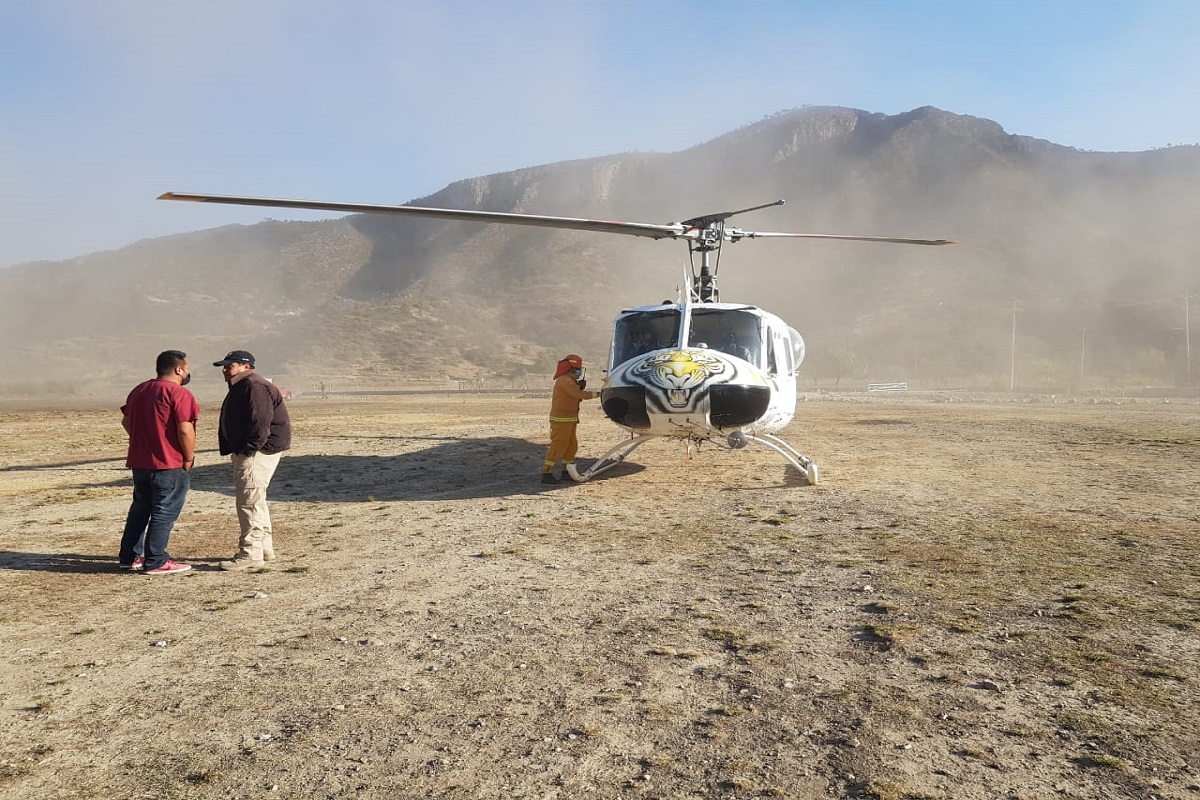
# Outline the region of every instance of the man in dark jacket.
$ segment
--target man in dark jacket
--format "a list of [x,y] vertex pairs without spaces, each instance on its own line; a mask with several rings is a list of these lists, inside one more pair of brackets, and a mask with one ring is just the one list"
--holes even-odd
[[220,568],[227,570],[241,570],[260,567],[275,557],[270,516],[267,501],[267,489],[284,451],[290,448],[291,440],[290,418],[282,396],[273,383],[255,373],[255,357],[245,350],[233,350],[213,365],[220,366],[229,389],[221,408],[218,432],[219,451],[223,455],[230,455],[235,475],[236,505],[241,531],[238,551],[232,560],[220,562]]

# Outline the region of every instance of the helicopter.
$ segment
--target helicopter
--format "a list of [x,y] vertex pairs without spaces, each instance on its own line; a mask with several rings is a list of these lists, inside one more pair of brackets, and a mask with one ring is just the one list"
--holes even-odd
[[831,234],[750,231],[725,224],[734,216],[784,204],[781,200],[738,210],[698,216],[676,223],[658,224],[472,210],[165,192],[157,199],[419,217],[462,221],[533,226],[629,235],[654,239],[681,239],[688,243],[690,276],[685,275],[688,290],[673,301],[622,309],[615,319],[606,373],[599,395],[605,416],[631,433],[582,472],[570,464],[567,474],[580,483],[621,464],[637,448],[653,438],[664,437],[686,440],[688,448],[707,442],[732,451],[754,444],[774,451],[815,486],[819,480],[818,464],[775,434],[792,422],[797,398],[797,374],[806,352],[801,334],[777,316],[752,305],[721,302],[717,280],[722,245],[747,239],[805,238],[938,246],[953,244],[950,240]]

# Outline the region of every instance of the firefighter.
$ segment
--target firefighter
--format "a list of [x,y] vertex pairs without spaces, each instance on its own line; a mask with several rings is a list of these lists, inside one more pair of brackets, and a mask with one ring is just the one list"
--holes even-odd
[[578,481],[574,463],[578,445],[576,432],[581,401],[599,397],[599,391],[586,391],[586,381],[583,377],[583,360],[579,355],[569,354],[558,362],[554,379],[549,420],[550,424],[550,444],[543,464],[541,482],[547,484],[555,484],[561,481],[554,473],[559,460],[563,462],[563,473]]

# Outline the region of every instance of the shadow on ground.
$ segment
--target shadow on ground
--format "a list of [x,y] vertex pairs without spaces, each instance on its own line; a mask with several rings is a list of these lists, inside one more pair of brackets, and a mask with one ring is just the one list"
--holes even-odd
[[[418,442],[435,441],[433,446],[412,452],[387,455],[285,454],[269,488],[271,501],[357,502],[379,502],[411,500],[484,498],[557,491],[571,487],[569,480],[555,486],[540,483],[540,472],[546,446],[515,437],[462,438],[420,437],[380,437]],[[232,467],[226,462],[194,468],[191,489],[233,495]],[[624,462],[592,480],[610,480],[640,472],[644,467]],[[128,484],[128,472],[118,480],[100,480],[77,483],[74,489]],[[581,471],[591,465],[592,459],[579,459],[578,464]]]
[[[109,554],[39,553],[12,551],[0,551],[0,570],[35,571],[80,574],[108,573],[141,578],[155,579],[161,576],[145,576],[139,571],[119,570],[116,552],[117,543],[114,539],[113,552]],[[193,572],[220,572],[218,562],[230,554],[206,558],[186,558]],[[161,577],[178,577],[173,575]]]

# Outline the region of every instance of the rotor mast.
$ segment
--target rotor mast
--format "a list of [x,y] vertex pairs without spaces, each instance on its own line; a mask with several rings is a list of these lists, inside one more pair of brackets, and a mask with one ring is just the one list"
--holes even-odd
[[[717,280],[721,248],[725,240],[738,241],[743,235],[741,231],[726,233],[725,222],[732,216],[774,206],[784,205],[785,201],[781,200],[735,211],[706,215],[686,220],[681,224],[690,235],[688,239],[692,276],[691,301],[705,303],[719,302],[719,291]],[[699,264],[697,267],[697,254],[699,254]]]

